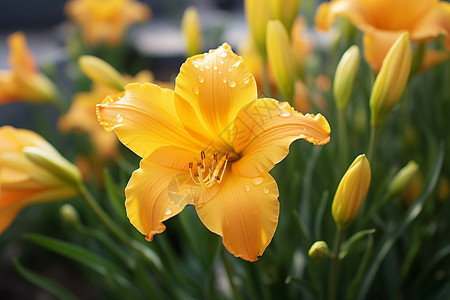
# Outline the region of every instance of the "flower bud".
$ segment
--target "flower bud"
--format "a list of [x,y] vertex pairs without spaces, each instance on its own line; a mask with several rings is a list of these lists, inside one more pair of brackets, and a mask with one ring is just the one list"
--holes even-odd
[[270,19],[270,9],[269,5],[268,0],[245,0],[244,5],[246,18],[249,30],[254,41],[264,61],[266,60],[266,31],[267,23]]
[[200,53],[202,48],[202,38],[201,25],[197,9],[193,7],[188,7],[185,11],[183,16],[181,25],[186,44],[186,55],[189,57]]
[[340,60],[336,69],[334,80],[333,88],[333,92],[336,103],[337,108],[341,110],[345,109],[348,103],[351,94],[356,73],[358,71],[360,60],[360,52],[358,46],[353,45],[345,52]]
[[49,151],[47,149],[43,149],[33,146],[23,147],[23,152],[27,158],[38,166],[48,171],[57,177],[63,180],[76,186],[82,181],[80,171],[76,167],[61,156]]
[[352,222],[367,194],[370,185],[371,177],[371,171],[369,162],[364,154],[362,154],[355,159],[341,180],[335,194],[332,206],[332,215],[339,229],[344,229]]
[[398,195],[407,189],[419,171],[419,167],[415,161],[411,161],[405,166],[394,176],[388,189],[388,195],[391,197]]
[[448,198],[450,193],[449,180],[447,176],[444,175],[440,178],[438,186],[437,198],[440,203],[445,202]]
[[278,87],[285,100],[292,103],[294,92],[295,72],[294,65],[295,67],[295,62],[287,31],[279,20],[270,20],[267,25],[267,54],[269,63],[272,70]]
[[61,206],[60,211],[61,216],[65,223],[74,228],[78,228],[80,225],[79,217],[78,213],[75,208],[72,205],[68,204],[63,204],[65,205]]
[[370,99],[371,117],[371,123],[374,127],[380,125],[389,111],[397,104],[404,90],[410,73],[412,58],[412,54],[411,45],[408,33],[405,32],[399,37],[390,49],[383,61],[380,71],[375,81]]
[[298,12],[300,3],[300,0],[270,0],[270,11],[271,19],[276,19],[281,21],[285,27],[287,31],[290,31],[293,23]]
[[328,246],[326,242],[322,241],[316,241],[311,247],[308,252],[308,255],[312,258],[320,259],[325,258],[328,254]]
[[81,69],[84,74],[90,79],[94,82],[100,83],[117,90],[121,91],[124,89],[125,81],[121,74],[118,71],[105,61],[95,56],[84,55],[79,58],[78,62]]

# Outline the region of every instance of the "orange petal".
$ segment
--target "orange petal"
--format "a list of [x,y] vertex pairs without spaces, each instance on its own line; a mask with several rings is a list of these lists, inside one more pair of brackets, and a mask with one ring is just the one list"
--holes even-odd
[[447,60],[450,59],[450,52],[440,51],[432,49],[426,49],[420,66],[419,71],[425,71],[430,68]]
[[330,128],[327,120],[321,114],[315,115],[310,114],[304,115],[293,110],[286,102],[281,102],[271,99],[258,99],[253,102],[242,109],[235,120],[233,132],[235,136],[229,140],[233,140],[233,146],[236,152],[241,158],[232,164],[232,170],[243,176],[250,177],[256,177],[271,170],[275,164],[279,162],[288,154],[290,144],[297,139],[304,139],[319,146],[328,143],[330,139]]
[[125,203],[128,217],[137,230],[146,236],[147,241],[151,241],[155,234],[163,232],[166,227],[162,222],[178,214],[188,204],[192,204],[200,200],[202,196],[202,189],[193,183],[189,173],[165,167],[143,159],[140,164],[140,168],[134,172],[125,190],[126,198]]
[[251,178],[242,177],[234,172],[231,172],[225,175],[224,180],[221,184],[220,192],[213,198],[207,202],[196,206],[197,213],[205,226],[211,231],[222,236],[224,245],[231,254],[249,261],[255,261],[259,255],[262,255],[274,235],[278,221],[279,210],[278,195],[278,189],[275,180],[267,173],[263,174],[259,177]]
[[8,45],[10,52],[9,60],[11,67],[14,72],[32,72],[37,73],[38,71],[33,54],[29,50],[27,46],[25,34],[19,31],[12,34],[8,37]]
[[175,110],[172,90],[163,89],[151,83],[139,84],[128,84],[125,89],[125,94],[114,99],[107,97],[102,104],[97,105],[97,114],[99,122],[104,126],[106,130],[114,130],[123,143],[141,157],[147,157],[156,149],[163,146],[172,145],[188,149],[198,149],[193,152],[200,152],[202,147],[194,140],[190,136],[183,127],[177,117]]
[[194,132],[194,136],[201,133],[213,140],[232,122],[241,108],[253,100],[257,98],[257,90],[255,80],[244,65],[242,58],[233,53],[229,44],[223,44],[222,46],[205,54],[197,55],[190,58],[183,64],[176,80],[175,94],[177,95],[175,101],[177,112],[183,124],[189,132]]
[[364,3],[369,1],[360,1],[345,0],[339,1],[325,2],[319,5],[316,14],[315,19],[316,27],[320,30],[328,30],[335,21],[336,16],[342,16],[347,18],[357,27],[361,29],[367,26],[372,23],[371,17],[372,15],[370,10],[368,10],[368,6]]
[[388,31],[373,29],[371,29],[365,32],[363,40],[364,46],[364,53],[365,59],[375,71],[380,71],[382,63],[386,55],[391,47],[402,33],[402,31]]
[[429,10],[428,13],[424,14],[419,21],[415,22],[414,26],[411,32],[411,39],[414,41],[424,41],[437,38],[439,35],[443,34],[445,38],[444,44],[447,49],[450,49],[450,3],[441,1],[435,5],[434,5],[433,9]]

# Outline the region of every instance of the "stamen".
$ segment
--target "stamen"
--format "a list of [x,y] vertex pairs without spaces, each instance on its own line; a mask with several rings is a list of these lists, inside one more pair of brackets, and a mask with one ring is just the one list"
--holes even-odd
[[[193,173],[193,164],[191,161],[189,164],[190,174],[192,179],[195,183],[200,185],[204,187],[209,187],[213,186],[216,182],[220,183],[223,178],[230,156],[230,152],[227,152],[219,161],[217,153],[213,154],[213,161],[207,167],[206,160],[206,156],[203,150],[200,155],[202,162],[197,162],[197,167],[198,173]],[[208,170],[208,174],[205,174],[206,170]]]

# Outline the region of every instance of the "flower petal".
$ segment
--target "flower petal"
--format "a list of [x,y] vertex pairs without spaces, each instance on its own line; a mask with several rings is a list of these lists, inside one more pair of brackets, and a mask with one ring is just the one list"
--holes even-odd
[[256,177],[271,170],[275,164],[279,162],[288,154],[290,144],[297,139],[304,139],[316,145],[322,145],[328,143],[330,139],[330,128],[327,120],[320,114],[316,115],[310,114],[304,115],[295,111],[285,102],[281,102],[271,99],[259,99],[254,101],[241,110],[235,121],[233,133],[235,133],[233,140],[233,147],[236,152],[241,158],[232,164],[232,170],[243,176],[250,177]]
[[411,32],[411,39],[418,41],[423,41],[436,38],[442,33],[445,37],[444,44],[447,49],[450,49],[450,3],[440,1],[430,10],[425,14],[422,17],[418,22],[415,22],[414,26]]
[[183,64],[176,80],[175,95],[175,104],[180,120],[189,132],[194,132],[194,136],[200,134],[208,136],[210,140],[216,140],[218,134],[232,122],[241,108],[258,97],[255,79],[244,66],[242,58],[233,53],[229,44],[223,44],[222,46],[205,54],[197,55],[190,58]]
[[[155,234],[163,232],[166,227],[162,222],[178,214],[188,204],[193,204],[198,201],[202,201],[203,191],[200,187],[193,183],[189,173],[166,167],[159,165],[147,160],[143,159],[140,164],[140,168],[134,172],[125,190],[126,198],[125,203],[128,217],[137,230],[146,236],[147,241],[151,241]],[[215,194],[209,194],[210,198]]]
[[143,158],[147,157],[156,149],[163,146],[171,145],[183,148],[197,150],[193,152],[200,152],[202,147],[188,134],[179,121],[176,114],[173,99],[173,91],[168,89],[162,89],[156,85],[148,83],[142,84],[128,84],[125,89],[125,94],[116,98],[107,97],[102,104],[97,105],[97,116],[100,123],[104,126],[106,130],[114,130],[122,142],[133,151]]
[[220,192],[213,198],[207,202],[196,206],[197,213],[205,226],[211,231],[222,236],[224,245],[231,254],[249,261],[255,261],[259,255],[262,255],[272,238],[276,229],[279,214],[278,189],[275,180],[267,173],[255,178],[250,178],[242,177],[235,173],[231,172],[225,175],[224,180],[221,184]]

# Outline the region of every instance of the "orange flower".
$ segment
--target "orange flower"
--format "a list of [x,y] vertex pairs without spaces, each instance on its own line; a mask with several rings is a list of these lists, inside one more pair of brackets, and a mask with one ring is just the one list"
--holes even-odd
[[[115,135],[105,131],[98,123],[95,111],[95,107],[109,94],[115,94],[120,93],[120,91],[95,82],[91,91],[77,93],[74,98],[69,111],[59,119],[58,125],[60,130],[67,133],[71,130],[78,130],[82,132],[88,133],[96,152],[99,153],[100,157],[107,159],[111,159],[116,156],[118,143],[117,138]],[[124,79],[128,82],[153,82],[153,74],[147,71],[143,71],[138,73],[135,78],[127,77]]]
[[151,14],[150,8],[146,5],[137,1],[129,0],[70,0],[66,5],[65,10],[68,16],[76,23],[80,26],[85,43],[92,46],[105,41],[110,46],[114,46],[120,43],[126,29],[135,22],[142,22],[148,19]]
[[154,235],[165,231],[165,226],[162,222],[178,214],[188,204],[194,205],[203,224],[211,231],[222,236],[225,247],[234,255],[254,262],[271,241],[277,225],[279,209],[277,184],[268,172],[289,153],[289,146],[294,140],[303,139],[320,146],[329,142],[330,126],[322,115],[303,115],[293,110],[287,103],[269,99],[257,99],[257,90],[254,77],[248,72],[241,57],[234,54],[227,43],[207,53],[191,57],[182,65],[174,91],[151,84],[128,84],[123,96],[115,98],[107,97],[102,104],[97,106],[98,119],[106,130],[114,130],[122,142],[142,158],[140,169],[134,172],[125,191],[127,214],[132,224],[151,242]]
[[78,170],[70,163],[66,160],[49,144],[39,135],[31,131],[23,129],[18,129],[8,126],[0,127],[0,233],[2,233],[12,222],[18,213],[24,208],[33,204],[54,201],[75,196],[78,192],[77,185],[81,180],[81,176]]
[[0,70],[0,105],[16,101],[20,99],[35,103],[49,102],[56,100],[57,92],[55,85],[49,79],[39,72],[33,56],[27,46],[25,34],[22,32],[15,32],[9,36],[7,42],[10,50],[9,61],[12,70]]
[[[390,48],[402,32],[408,31],[412,42],[423,42],[436,39],[441,34],[445,36],[444,46],[450,51],[450,3],[436,0],[335,0],[328,3],[322,3],[319,7],[316,14],[316,24],[319,29],[324,30],[328,30],[334,21],[336,16],[342,16],[349,19],[354,25],[364,32],[364,45],[365,57],[368,63],[376,70],[380,70],[382,61]],[[449,57],[444,55],[441,60]]]

